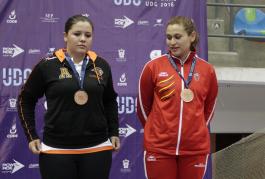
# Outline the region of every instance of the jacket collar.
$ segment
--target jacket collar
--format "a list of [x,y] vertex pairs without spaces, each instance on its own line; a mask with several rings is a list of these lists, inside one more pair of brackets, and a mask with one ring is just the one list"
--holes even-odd
[[182,65],[186,63],[189,63],[191,60],[192,62],[192,60],[195,56],[196,55],[196,51],[190,51],[190,52],[184,61],[183,61],[180,59],[174,56],[173,56],[171,52],[169,52],[170,56],[174,59],[175,63],[178,63]]
[[[54,52],[56,53],[54,53],[57,58],[58,58],[60,62],[63,62],[65,59],[65,55],[66,49],[60,49],[56,51]],[[89,58],[90,59],[94,62],[93,63],[96,61],[97,55],[94,51],[87,51],[87,55]]]

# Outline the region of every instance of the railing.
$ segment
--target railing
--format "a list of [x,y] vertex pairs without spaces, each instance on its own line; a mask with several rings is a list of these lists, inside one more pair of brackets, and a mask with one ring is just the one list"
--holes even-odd
[[[229,38],[237,38],[254,39],[261,40],[265,39],[265,36],[258,36],[242,35],[244,34],[240,35],[232,34],[231,32],[233,30],[230,30],[230,31],[231,34],[208,34],[208,37],[212,37]],[[240,4],[222,3],[207,3],[207,6],[222,7],[234,7],[251,8],[265,8],[265,5],[260,5],[244,4]],[[233,11],[230,11],[229,14],[230,20],[229,18],[229,23],[230,29],[233,26],[231,18],[232,18],[234,14]],[[229,43],[229,49],[232,50],[233,48],[233,41],[230,40]]]

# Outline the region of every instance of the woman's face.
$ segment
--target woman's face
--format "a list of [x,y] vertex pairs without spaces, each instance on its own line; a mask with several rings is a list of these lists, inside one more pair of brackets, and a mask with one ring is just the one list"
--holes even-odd
[[89,22],[84,21],[80,21],[72,25],[71,29],[67,32],[69,33],[64,33],[64,40],[66,43],[66,47],[69,54],[70,52],[70,55],[83,55],[91,48],[92,44],[92,27]]
[[195,32],[192,32],[189,36],[185,30],[183,25],[179,24],[174,24],[172,25],[168,25],[167,29],[166,30],[166,43],[169,49],[172,54],[173,55],[181,59],[186,57],[186,56],[190,51],[191,43],[195,40],[196,34]]

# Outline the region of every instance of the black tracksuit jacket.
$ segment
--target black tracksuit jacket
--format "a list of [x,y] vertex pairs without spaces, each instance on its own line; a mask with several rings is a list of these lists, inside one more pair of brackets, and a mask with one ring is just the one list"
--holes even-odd
[[41,60],[34,68],[27,81],[23,87],[18,98],[18,108],[19,116],[27,138],[29,142],[39,138],[35,128],[35,116],[34,111],[38,99],[45,95],[48,108],[44,118],[44,124],[43,142],[47,145],[54,147],[67,148],[80,148],[93,146],[102,143],[112,136],[118,136],[118,116],[117,103],[116,99],[117,95],[113,87],[111,71],[110,67],[106,61],[93,52],[86,67],[84,83],[84,89],[88,95],[88,102],[83,105],[79,105],[74,102],[74,93],[80,89],[79,84],[69,64],[65,58],[63,50],[62,49],[55,52],[51,57]]

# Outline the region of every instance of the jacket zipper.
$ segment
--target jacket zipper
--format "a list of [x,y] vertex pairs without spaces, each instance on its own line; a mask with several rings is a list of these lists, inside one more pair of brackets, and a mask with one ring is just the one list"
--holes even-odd
[[[179,150],[181,138],[182,120],[183,116],[182,118],[183,114],[183,101],[180,97],[180,107],[179,122],[178,137],[176,149],[176,155],[179,155]],[[184,78],[184,64],[181,64],[181,74]],[[185,89],[184,88],[184,82],[181,78],[181,90]]]

